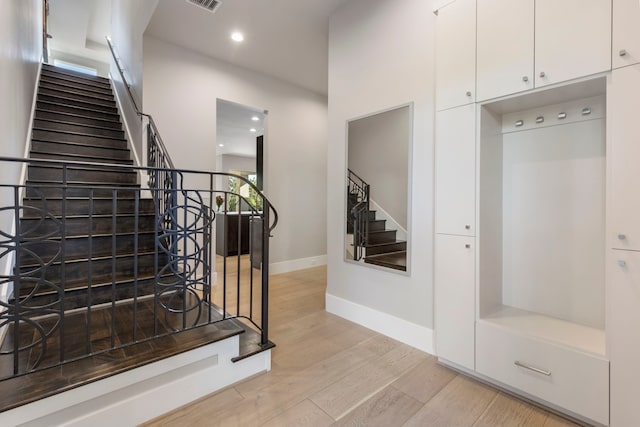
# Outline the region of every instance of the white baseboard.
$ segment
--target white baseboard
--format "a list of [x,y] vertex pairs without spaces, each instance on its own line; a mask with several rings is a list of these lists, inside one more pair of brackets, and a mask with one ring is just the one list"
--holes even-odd
[[148,365],[64,392],[0,414],[0,426],[55,426],[77,427],[89,425],[93,427],[128,426],[137,425],[256,374],[270,370],[270,350],[234,363],[230,359],[238,354],[239,338],[235,336],[231,338],[159,361]]
[[326,265],[328,256],[324,255],[319,256],[297,259],[274,263],[269,264],[269,274],[277,274],[289,272],[308,268],[322,265]]
[[331,313],[368,328],[430,354],[435,355],[434,346],[434,330],[409,322],[405,320],[341,298],[330,294],[326,294],[326,310]]

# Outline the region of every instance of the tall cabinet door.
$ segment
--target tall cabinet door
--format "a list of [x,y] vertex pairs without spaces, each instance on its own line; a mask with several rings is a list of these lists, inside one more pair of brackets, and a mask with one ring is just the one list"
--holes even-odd
[[608,153],[609,161],[609,179],[610,209],[608,213],[610,218],[608,242],[612,248],[640,250],[640,134],[638,126],[640,119],[640,65],[635,65],[614,70],[611,75],[608,95],[607,116],[610,144]]
[[640,370],[638,366],[640,359],[640,334],[638,330],[640,323],[640,252],[635,251],[611,250],[609,255],[607,268],[608,272],[608,289],[607,293],[608,305],[607,333],[609,342],[610,370],[610,416],[611,426],[616,427],[636,426],[640,425],[637,396],[640,396]]
[[533,73],[534,69],[534,0],[477,0],[477,100],[481,101],[531,89],[534,83]]
[[436,233],[475,236],[475,173],[476,169],[475,122],[476,109],[474,104],[436,112]]
[[611,0],[535,0],[535,57],[536,87],[539,87],[575,78],[609,70],[611,66]]
[[471,103],[475,101],[475,70],[476,12],[476,0],[456,0],[437,10],[436,31],[436,54],[438,59],[436,63],[436,109],[440,110]]
[[444,235],[436,235],[435,262],[435,310],[436,352],[438,357],[472,370],[475,368],[475,239],[471,237]]
[[613,0],[613,29],[612,52],[612,64],[613,68],[617,68],[633,64],[640,62],[640,3],[636,0]]

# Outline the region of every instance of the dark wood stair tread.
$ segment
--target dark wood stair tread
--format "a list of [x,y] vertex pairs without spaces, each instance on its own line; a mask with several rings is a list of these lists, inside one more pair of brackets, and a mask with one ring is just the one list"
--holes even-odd
[[406,258],[407,256],[406,251],[400,251],[396,252],[392,252],[381,254],[374,255],[363,258],[366,263],[382,266],[399,270],[406,271]]

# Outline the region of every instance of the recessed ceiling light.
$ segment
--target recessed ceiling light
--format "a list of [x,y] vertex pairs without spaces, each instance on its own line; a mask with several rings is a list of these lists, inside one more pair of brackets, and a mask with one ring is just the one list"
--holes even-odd
[[255,116],[254,116],[250,119],[253,121],[259,121],[259,117]]
[[218,144],[219,147],[224,147],[224,144]]
[[255,132],[258,131],[254,128],[251,128],[250,131],[251,132]]
[[244,39],[244,37],[242,33],[236,31],[231,34],[231,39],[234,41],[238,42],[242,42]]

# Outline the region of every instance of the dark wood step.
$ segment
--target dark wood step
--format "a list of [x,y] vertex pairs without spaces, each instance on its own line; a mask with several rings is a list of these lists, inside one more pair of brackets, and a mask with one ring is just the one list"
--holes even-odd
[[373,231],[384,231],[386,228],[386,220],[369,220],[368,223],[368,229],[370,232]]
[[140,187],[138,184],[126,185],[120,184],[116,186],[103,183],[90,183],[82,182],[67,186],[66,191],[64,191],[60,184],[55,182],[35,181],[27,181],[26,197],[34,199],[60,199],[64,196],[68,198],[83,199],[89,199],[92,195],[94,199],[113,199],[114,188],[117,190],[116,195],[117,199],[135,199],[136,193],[140,195]]
[[122,130],[122,123],[118,120],[110,120],[86,116],[78,114],[74,114],[66,112],[61,112],[45,109],[36,109],[35,118],[41,120],[52,120],[80,125],[86,125],[117,130]]
[[401,271],[406,271],[406,251],[399,251],[397,252],[392,252],[378,255],[368,256],[364,258],[364,262],[370,264],[386,267]]
[[367,257],[368,256],[392,252],[406,251],[407,247],[406,241],[394,241],[394,242],[374,244],[370,244],[365,247]]
[[94,94],[99,96],[113,97],[113,93],[111,88],[103,85],[95,85],[86,84],[86,82],[81,82],[55,77],[46,74],[41,76],[39,87],[60,88],[59,90],[77,91],[80,93],[86,92],[88,94]]
[[37,159],[84,162],[95,163],[104,163],[126,165],[133,165],[133,160],[127,159],[117,159],[100,157],[84,156],[73,153],[52,153],[33,151],[30,152],[30,158]]
[[43,64],[42,69],[42,73],[46,75],[46,74],[53,73],[56,75],[63,75],[77,78],[83,80],[83,81],[94,82],[106,85],[110,84],[110,80],[107,78],[98,76],[94,76],[89,74],[60,67],[55,66],[50,64]]
[[86,88],[96,90],[111,90],[112,86],[110,81],[108,82],[101,82],[92,80],[88,80],[84,78],[80,78],[66,74],[64,74],[53,72],[43,71],[41,75],[41,80],[51,81],[56,82],[63,82],[66,84],[73,85],[79,88]]
[[370,244],[386,243],[391,242],[395,242],[396,238],[397,230],[385,230],[383,231],[369,231],[367,243]]
[[115,100],[88,94],[81,94],[74,92],[43,86],[45,87],[40,86],[38,90],[38,96],[53,96],[61,98],[80,101],[92,105],[96,106],[115,107]]
[[[26,295],[34,291],[38,279],[44,277],[46,281],[51,282],[54,286],[63,287],[65,291],[75,289],[83,289],[89,285],[98,286],[115,282],[130,280],[135,277],[135,260],[137,255],[137,277],[152,276],[156,274],[155,263],[155,254],[151,252],[140,252],[136,254],[119,255],[115,257],[108,256],[99,258],[65,261],[64,266],[59,262],[55,262],[47,266],[44,270],[38,264],[21,266],[20,271],[23,277],[21,283],[21,295]],[[56,289],[42,282],[36,293],[41,295],[55,293]],[[162,268],[166,263],[163,256],[159,254],[159,267]],[[64,282],[62,278],[62,272],[64,268]],[[29,280],[30,276],[34,280]]]
[[[65,218],[64,227],[66,236],[76,236],[108,234],[113,233],[114,227],[113,228],[114,217],[110,215],[95,215],[90,218],[87,214],[82,216],[70,216]],[[62,217],[58,216],[53,218],[22,218],[20,222],[21,224],[21,234],[33,238],[61,233],[62,225]],[[120,214],[115,217],[116,221],[115,231],[122,233],[134,233],[137,221],[137,228],[139,232],[146,230],[154,230],[155,226],[155,215],[149,213],[140,215],[128,214]]]
[[85,107],[70,105],[53,101],[44,101],[39,99],[36,104],[37,109],[60,112],[61,113],[67,113],[81,115],[87,117],[116,121],[120,121],[119,115],[115,112],[108,112]]
[[58,131],[45,129],[34,128],[32,134],[32,138],[39,140],[53,142],[70,142],[83,143],[88,145],[105,147],[110,148],[127,149],[127,143],[125,139],[111,138],[104,136],[99,136],[83,133]]
[[[38,199],[25,198],[23,201],[23,218],[29,218],[38,217],[47,210],[49,215],[61,215],[63,200],[59,199],[48,199],[45,201]],[[66,215],[89,215],[90,200],[84,198],[80,198],[76,199],[70,198],[65,201],[66,205]],[[104,215],[110,215],[113,211],[113,200],[109,198],[101,199],[97,198],[93,200],[93,214]],[[135,201],[131,199],[117,199],[116,214],[122,214],[126,213],[130,214],[135,213]],[[153,199],[141,199],[139,202],[139,212],[153,214],[155,210]]]
[[116,186],[122,184],[137,184],[137,172],[132,170],[104,169],[98,169],[93,167],[69,166],[65,168],[54,166],[40,166],[30,165],[28,168],[28,181],[51,182],[58,182],[62,183],[65,171],[66,171],[66,183],[97,183],[110,184]]
[[112,255],[124,255],[134,253],[137,242],[139,252],[152,252],[155,248],[155,233],[152,229],[141,232],[137,235],[132,233],[124,234],[105,235],[98,235],[89,237],[83,236],[66,236],[63,242],[59,234],[45,239],[25,242],[21,246],[24,250],[20,257],[21,265],[34,265],[40,261],[49,262],[53,260],[60,260],[63,256],[65,261],[101,257]]
[[131,155],[130,150],[126,148],[126,144],[119,143],[119,148],[106,146],[90,145],[85,142],[63,141],[50,141],[35,139],[32,140],[31,151],[62,155],[68,154],[103,159],[108,158],[122,160],[129,160]]
[[35,118],[33,124],[34,128],[59,131],[85,134],[95,136],[103,136],[116,139],[124,139],[125,135],[123,130],[109,128],[105,128],[91,125],[79,124],[55,120],[45,119],[39,119]]
[[101,105],[94,103],[68,97],[61,93],[57,95],[39,93],[37,98],[38,104],[41,102],[55,103],[73,107],[77,107],[100,112],[112,114],[116,114],[118,111],[115,105],[111,106],[107,105]]

